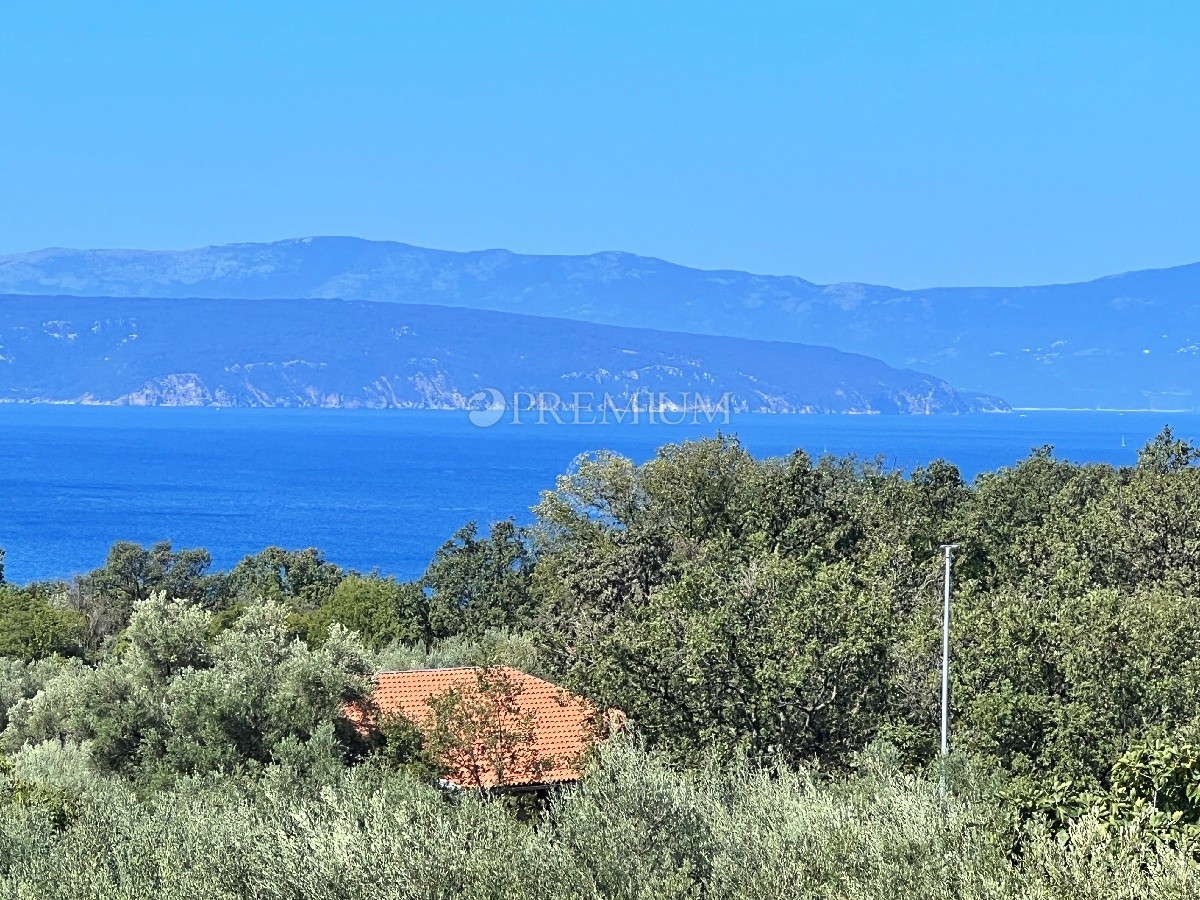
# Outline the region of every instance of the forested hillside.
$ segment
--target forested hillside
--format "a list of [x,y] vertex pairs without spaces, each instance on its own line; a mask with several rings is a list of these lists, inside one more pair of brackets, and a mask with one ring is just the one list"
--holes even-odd
[[1008,403],[996,397],[960,391],[939,378],[829,347],[603,326],[578,321],[429,306],[307,300],[210,300],[0,296],[0,401],[99,403],[119,405],[482,409],[494,395],[525,409],[562,406],[598,419],[606,410],[723,408],[732,412],[869,413],[927,414],[1009,410]]
[[[486,534],[469,525],[449,539],[418,583],[341,570],[313,550],[266,549],[226,572],[212,572],[205,551],[116,544],[105,567],[66,582],[0,587],[0,895],[110,898],[134,884],[159,886],[163,897],[231,896],[248,884],[259,897],[1077,897],[1195,897],[1200,884],[1200,541],[1200,452],[1165,430],[1129,468],[1064,463],[1043,447],[1018,465],[964,483],[950,461],[906,474],[848,458],[754,460],[731,438],[668,446],[643,466],[605,453],[583,459],[543,497],[530,528],[497,522]],[[365,742],[342,718],[345,702],[369,698],[372,671],[463,663],[517,665],[627,714],[630,730],[599,752],[585,781],[532,810],[495,798],[443,795],[430,785],[429,758],[410,741]],[[952,758],[944,769],[937,755],[942,543],[959,543],[954,600]]]

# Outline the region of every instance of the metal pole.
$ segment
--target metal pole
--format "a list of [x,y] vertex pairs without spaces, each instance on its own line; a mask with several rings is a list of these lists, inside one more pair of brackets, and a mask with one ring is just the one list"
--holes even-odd
[[951,596],[952,554],[957,545],[943,545],[945,567],[944,574],[944,597],[943,620],[941,710],[941,753],[942,763],[941,788],[944,795],[946,788],[946,763],[949,755],[950,685],[949,671],[950,663]]

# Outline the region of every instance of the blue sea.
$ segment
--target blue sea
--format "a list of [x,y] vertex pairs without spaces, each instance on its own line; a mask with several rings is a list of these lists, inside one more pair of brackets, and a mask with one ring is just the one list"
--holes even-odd
[[462,412],[95,407],[0,404],[0,546],[7,550],[6,575],[13,582],[62,577],[101,565],[111,542],[124,539],[147,543],[169,538],[177,547],[207,547],[222,569],[267,546],[318,547],[334,562],[363,572],[375,569],[407,579],[420,575],[437,547],[468,520],[485,524],[508,516],[527,523],[531,507],[581,453],[605,448],[644,461],[662,444],[723,432],[737,435],[752,454],[767,458],[802,448],[811,453],[855,454],[907,469],[943,457],[957,464],[966,477],[1020,461],[1034,447],[1050,444],[1066,460],[1134,463],[1138,448],[1168,424],[1189,440],[1200,436],[1200,413],[1036,412],[955,417],[735,415],[728,423],[506,424],[477,428]]

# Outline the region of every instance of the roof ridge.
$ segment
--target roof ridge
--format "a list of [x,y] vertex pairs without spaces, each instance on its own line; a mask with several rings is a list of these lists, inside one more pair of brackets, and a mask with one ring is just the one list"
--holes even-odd
[[464,671],[483,671],[489,669],[502,669],[515,672],[532,677],[538,677],[512,666],[505,664],[498,665],[463,665],[453,666],[380,671],[376,673],[376,677],[387,675]]

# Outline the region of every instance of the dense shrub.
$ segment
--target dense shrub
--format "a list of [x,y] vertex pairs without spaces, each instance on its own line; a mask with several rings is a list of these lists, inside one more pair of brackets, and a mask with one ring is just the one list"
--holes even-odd
[[228,780],[190,780],[145,799],[115,786],[99,801],[86,804],[64,830],[30,808],[14,808],[0,820],[0,896],[71,900],[126,898],[255,898],[259,900],[400,900],[404,898],[619,898],[661,900],[701,896],[774,900],[779,897],[998,900],[1005,898],[1185,898],[1200,890],[1200,871],[1174,850],[1148,856],[1105,835],[1092,823],[1080,823],[1064,843],[1044,833],[1031,837],[1016,868],[997,843],[988,810],[967,799],[940,800],[935,785],[893,773],[877,772],[830,783],[803,772],[756,773],[739,764],[707,766],[684,775],[631,747],[612,747],[582,786],[559,794],[536,824],[521,823],[499,805],[468,795],[448,797],[409,778],[381,775],[370,768],[353,771],[323,786],[295,783],[284,769],[248,787]]

